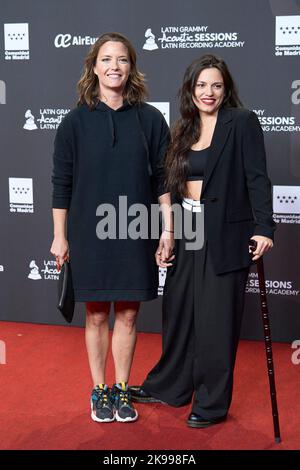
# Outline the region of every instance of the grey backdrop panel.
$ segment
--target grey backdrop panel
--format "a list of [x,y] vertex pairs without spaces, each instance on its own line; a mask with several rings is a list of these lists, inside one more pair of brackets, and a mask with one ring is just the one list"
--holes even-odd
[[[51,196],[51,182],[52,152],[55,129],[48,128],[39,120],[41,116],[59,118],[61,111],[74,107],[76,102],[76,84],[80,76],[85,56],[90,46],[82,44],[55,47],[55,38],[62,34],[83,42],[82,37],[95,38],[106,31],[119,31],[130,38],[137,50],[139,68],[147,74],[151,102],[170,102],[170,122],[178,117],[176,95],[186,66],[195,58],[207,52],[218,54],[226,60],[238,85],[242,101],[248,108],[259,111],[280,125],[286,119],[294,126],[287,129],[272,129],[264,127],[269,171],[272,182],[281,193],[281,199],[285,218],[277,211],[278,226],[274,251],[265,257],[266,275],[270,288],[268,300],[272,319],[273,339],[281,341],[291,341],[299,337],[300,318],[299,235],[300,161],[299,157],[300,93],[299,53],[300,45],[300,0],[205,0],[129,1],[113,0],[43,0],[1,0],[0,35],[0,139],[1,143],[0,200],[1,229],[0,234],[0,319],[4,320],[59,324],[64,324],[56,309],[56,277],[49,250],[52,239]],[[242,337],[252,339],[261,339],[260,309],[254,269],[249,281]],[[33,213],[10,212],[9,178],[29,178],[33,185]],[[161,327],[161,299],[142,305],[138,326],[140,331],[159,332]],[[5,25],[15,34],[22,32],[24,23],[28,24],[29,58],[5,60],[13,53]],[[232,33],[224,48],[211,37],[207,40],[187,37],[198,33],[189,29],[195,26],[209,34]],[[280,34],[289,39],[291,55],[275,55],[275,48],[280,42]],[[78,304],[74,324],[80,326],[84,324],[84,307]],[[33,121],[38,129],[26,130],[22,126]],[[298,197],[294,209],[287,197]],[[144,44],[159,46],[152,50],[143,49]],[[144,34],[150,27],[153,35],[152,40]],[[31,111],[33,118],[24,118],[27,110]],[[172,38],[169,42],[163,41],[164,34]],[[178,46],[166,46],[166,44],[182,44]],[[283,23],[286,31],[279,29]],[[184,34],[183,27],[189,28]]]

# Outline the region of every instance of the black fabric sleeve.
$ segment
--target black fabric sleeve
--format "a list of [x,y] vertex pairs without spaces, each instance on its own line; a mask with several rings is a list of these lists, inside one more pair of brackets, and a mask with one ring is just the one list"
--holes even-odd
[[244,166],[250,202],[252,207],[255,221],[255,226],[254,235],[259,235],[268,237],[274,240],[274,233],[276,226],[272,216],[273,214],[272,203],[271,184],[267,174],[265,149],[263,133],[258,118],[254,112],[250,112],[244,125],[245,125],[243,136],[243,156]]
[[166,187],[165,176],[165,157],[166,153],[170,140],[170,131],[165,119],[160,112],[160,118],[157,126],[155,126],[155,131],[152,136],[151,144],[150,149],[150,159],[151,165],[154,181],[156,196],[159,197],[164,194],[168,192]]
[[69,209],[72,193],[73,167],[73,155],[71,141],[71,128],[66,116],[58,127],[54,143],[53,167],[52,180],[53,187],[52,202],[52,208]]

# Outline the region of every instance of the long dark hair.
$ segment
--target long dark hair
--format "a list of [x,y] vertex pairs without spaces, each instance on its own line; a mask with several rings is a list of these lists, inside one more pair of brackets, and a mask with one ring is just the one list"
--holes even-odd
[[83,73],[77,85],[78,93],[79,94],[78,105],[85,103],[92,109],[95,107],[99,100],[99,83],[98,76],[94,73],[94,69],[99,51],[103,44],[109,41],[120,42],[127,48],[130,62],[130,73],[124,90],[123,97],[125,99],[131,104],[140,103],[146,98],[147,92],[145,82],[145,75],[139,71],[138,71],[136,63],[137,61],[135,49],[129,40],[121,34],[116,32],[110,32],[100,36],[91,48],[86,58]]
[[231,75],[226,64],[223,59],[210,54],[208,54],[192,62],[185,72],[183,82],[178,94],[180,102],[180,117],[171,128],[171,142],[166,157],[167,186],[170,191],[181,198],[186,197],[187,154],[193,144],[194,144],[200,139],[200,120],[199,111],[193,101],[196,83],[200,74],[204,69],[216,67],[221,73],[224,81],[225,95],[221,107],[243,107],[238,95],[237,90]]

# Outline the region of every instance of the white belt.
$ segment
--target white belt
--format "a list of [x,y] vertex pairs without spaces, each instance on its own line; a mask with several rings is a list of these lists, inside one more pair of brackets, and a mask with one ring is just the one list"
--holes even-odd
[[187,198],[183,198],[182,203],[182,207],[190,211],[195,212],[201,212],[201,204],[199,200],[195,200]]

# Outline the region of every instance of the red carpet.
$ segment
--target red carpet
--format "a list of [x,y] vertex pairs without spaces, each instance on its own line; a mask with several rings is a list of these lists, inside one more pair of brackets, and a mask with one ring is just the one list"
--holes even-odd
[[[300,365],[293,365],[291,361],[292,350],[289,344],[273,344],[276,371],[277,391],[282,439],[281,445],[274,443],[269,391],[263,343],[246,341],[240,343],[236,367],[234,396],[228,421],[207,429],[190,429],[184,424],[189,411],[189,406],[177,409],[159,404],[137,406],[140,417],[136,423],[124,424],[117,423],[105,424],[94,423],[90,418],[89,403],[91,385],[85,348],[83,329],[18,323],[0,322],[0,339],[6,343],[6,364],[0,364],[1,383],[0,398],[0,449],[131,449],[159,450],[164,449],[266,449],[300,449],[299,423],[300,419],[299,381]],[[155,334],[140,334],[130,384],[139,384],[160,354],[160,336]],[[113,382],[114,374],[111,356],[108,362],[108,373],[109,385]]]

